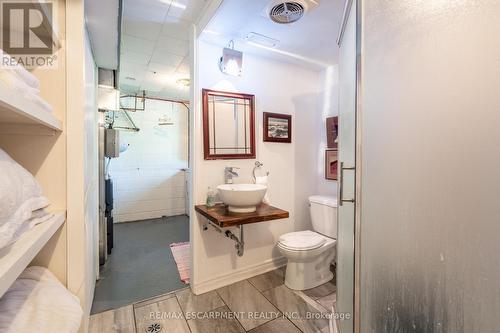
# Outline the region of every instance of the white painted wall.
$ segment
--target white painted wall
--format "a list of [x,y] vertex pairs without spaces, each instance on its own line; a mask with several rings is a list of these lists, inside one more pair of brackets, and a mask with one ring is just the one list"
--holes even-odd
[[318,160],[317,169],[317,193],[323,195],[337,196],[337,181],[325,179],[325,149],[327,148],[326,129],[326,118],[338,115],[338,110],[339,106],[338,101],[338,82],[339,74],[337,65],[328,68],[320,72],[321,96],[319,115],[317,132],[319,134],[318,138],[317,155]]
[[66,65],[66,101],[67,115],[66,129],[68,134],[67,139],[67,228],[67,285],[69,290],[79,298],[84,311],[84,315],[80,332],[86,332],[93,296],[96,274],[96,242],[98,222],[98,199],[97,126],[96,89],[95,65],[86,32],[83,1],[66,1],[66,40],[65,44],[67,48]]
[[[139,128],[139,132],[120,130],[121,141],[130,144],[128,150],[122,153],[119,158],[112,159],[110,166],[110,172],[114,185],[114,222],[122,222],[186,214],[186,179],[184,169],[188,168],[188,110],[182,104],[155,100],[146,100],[146,111],[129,112],[130,116]],[[162,126],[158,125],[158,119],[165,115],[171,117],[174,125]],[[119,126],[130,126],[122,115],[115,123]]]
[[[310,228],[307,197],[317,192],[317,158],[316,153],[320,95],[320,77],[319,73],[291,65],[248,54],[244,54],[244,75],[240,78],[224,75],[219,70],[217,61],[221,54],[221,48],[199,41],[194,53],[198,55],[198,79],[195,83],[196,100],[200,100],[202,88],[248,93],[256,95],[256,128],[257,160],[264,162],[264,169],[270,172],[270,199],[272,204],[290,212],[290,219],[258,223],[245,226],[245,255],[241,258],[236,256],[233,242],[212,230],[202,231],[203,218],[193,213],[191,239],[193,254],[193,280],[192,287],[195,293],[200,293],[246,277],[262,270],[270,269],[275,265],[284,263],[281,255],[275,246],[279,236],[284,233]],[[201,105],[195,102],[194,117],[194,178],[195,194],[193,199],[195,204],[205,203],[207,188],[224,182],[224,166],[238,166],[240,175],[235,182],[252,182],[251,174],[255,160],[227,160],[207,161],[203,159],[203,148],[201,113]],[[292,144],[263,142],[262,115],[263,111],[292,114],[293,118],[293,132]]]
[[84,46],[85,50],[84,75],[85,83],[84,144],[84,215],[84,219],[86,235],[86,239],[85,246],[86,250],[85,263],[87,274],[85,278],[85,288],[90,298],[90,304],[93,297],[95,284],[98,275],[99,263],[98,245],[99,239],[99,212],[98,185],[99,181],[98,176],[98,132],[97,87],[97,68],[95,64],[89,38],[87,33],[85,33]]

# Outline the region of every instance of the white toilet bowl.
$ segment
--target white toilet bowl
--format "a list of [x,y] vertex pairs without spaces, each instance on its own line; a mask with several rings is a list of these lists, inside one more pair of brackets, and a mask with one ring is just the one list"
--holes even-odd
[[335,248],[336,240],[324,236],[312,231],[303,231],[285,234],[281,238],[277,245],[279,250],[288,260],[285,278],[285,285],[291,289],[298,290],[304,290],[316,287],[329,281],[333,278],[333,274],[330,270],[330,265],[333,261],[335,257]]
[[285,279],[285,284],[290,288],[296,290],[304,290],[313,288],[325,283],[333,278],[333,274],[330,270],[330,266],[335,257],[335,249],[337,233],[337,201],[336,197],[324,196],[309,196],[310,209],[313,231],[308,230],[288,233],[281,236],[277,245],[278,249],[288,260]]

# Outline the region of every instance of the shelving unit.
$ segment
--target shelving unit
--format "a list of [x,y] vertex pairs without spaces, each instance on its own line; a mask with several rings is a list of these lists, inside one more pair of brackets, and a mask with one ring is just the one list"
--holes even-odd
[[[31,230],[9,248],[0,250],[0,298],[28,265],[35,264],[50,270],[68,290],[79,298],[84,312],[80,332],[87,332],[88,321],[97,269],[96,265],[88,265],[87,258],[96,258],[97,247],[92,246],[91,254],[86,246],[94,233],[86,232],[87,222],[93,219],[93,215],[85,216],[87,209],[98,210],[94,203],[85,201],[85,193],[93,188],[88,185],[96,182],[95,177],[85,184],[79,181],[87,173],[97,176],[96,165],[85,158],[86,147],[97,142],[96,125],[97,107],[94,100],[97,93],[95,63],[85,29],[85,7],[83,2],[63,1],[52,1],[52,20],[43,20],[47,25],[42,27],[54,36],[54,55],[59,63],[48,70],[36,67],[30,71],[40,82],[40,95],[55,109],[52,113],[30,99],[0,84],[0,148],[36,178],[51,204],[64,212],[52,220],[43,223]],[[33,0],[43,4],[43,0]]]
[[31,125],[40,125],[49,129],[59,132],[63,130],[62,122],[56,118],[53,114],[45,110],[40,106],[21,95],[13,92],[3,87],[0,87],[0,124]]
[[5,293],[22,272],[30,263],[61,226],[62,226],[65,220],[66,216],[65,212],[57,212],[53,218],[38,225],[21,236],[15,243],[8,247],[0,250],[0,298]]

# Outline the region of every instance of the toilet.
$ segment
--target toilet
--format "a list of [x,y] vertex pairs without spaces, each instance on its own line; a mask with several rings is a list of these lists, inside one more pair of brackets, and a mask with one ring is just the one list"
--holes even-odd
[[329,281],[333,278],[333,274],[330,270],[330,266],[335,257],[335,249],[337,234],[337,198],[329,196],[321,196],[317,195],[309,197],[310,211],[312,222],[313,231],[308,230],[288,233],[280,236],[277,246],[280,251],[288,260],[286,268],[285,285],[291,289],[298,290],[304,290],[316,287]]

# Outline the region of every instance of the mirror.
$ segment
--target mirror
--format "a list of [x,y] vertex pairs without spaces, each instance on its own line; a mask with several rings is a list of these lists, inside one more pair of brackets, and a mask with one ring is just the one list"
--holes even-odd
[[204,138],[204,157],[206,160],[221,159],[250,159],[255,158],[255,118],[254,103],[255,99],[254,95],[225,92],[203,89],[203,116]]

